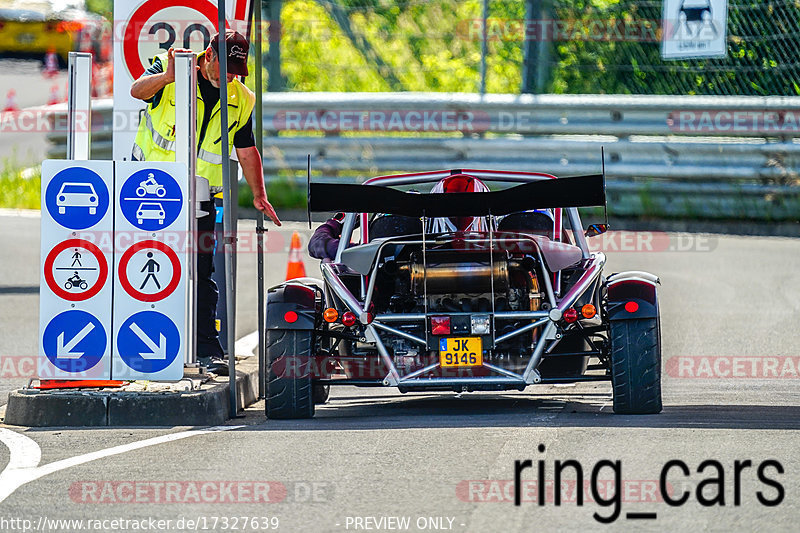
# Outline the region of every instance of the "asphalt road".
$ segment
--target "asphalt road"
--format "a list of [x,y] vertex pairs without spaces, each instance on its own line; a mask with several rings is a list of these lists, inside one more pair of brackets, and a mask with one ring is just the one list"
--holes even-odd
[[[401,395],[389,389],[334,388],[331,401],[317,409],[317,418],[307,421],[266,421],[261,402],[216,432],[185,433],[193,428],[84,430],[0,428],[0,529],[12,531],[9,519],[26,519],[63,532],[96,525],[98,530],[133,530],[112,519],[140,520],[159,530],[263,530],[279,521],[278,531],[381,531],[398,530],[505,531],[620,530],[797,531],[800,474],[797,443],[800,426],[800,352],[795,323],[800,307],[800,290],[793,267],[800,252],[800,240],[674,234],[656,235],[657,251],[618,251],[630,242],[619,238],[607,242],[608,270],[645,269],[661,275],[664,413],[650,416],[613,416],[608,385],[542,386],[515,393],[421,393]],[[37,218],[2,216],[0,319],[2,353],[36,354]],[[578,460],[584,472],[586,502],[576,505],[573,482],[564,484],[562,505],[555,505],[548,482],[544,505],[537,505],[534,485],[540,460],[545,468],[543,479],[552,482],[555,461]],[[240,257],[239,334],[254,326],[253,289],[254,255]],[[667,506],[657,489],[662,468],[673,458],[686,462],[687,474],[674,467],[667,477],[672,498],[688,492],[685,505]],[[524,471],[520,507],[513,505],[514,461],[532,460],[533,467]],[[275,248],[269,276],[281,279],[285,256]],[[725,504],[702,505],[699,501],[722,493]],[[620,501],[614,499],[613,470],[619,470]],[[610,527],[594,518],[612,516],[616,510],[620,515]],[[85,520],[56,528],[53,519]],[[734,461],[750,461],[738,474]],[[640,518],[629,513],[655,513],[655,518]],[[620,461],[618,467],[603,466],[602,460]],[[576,479],[572,468],[566,469],[565,480]]]

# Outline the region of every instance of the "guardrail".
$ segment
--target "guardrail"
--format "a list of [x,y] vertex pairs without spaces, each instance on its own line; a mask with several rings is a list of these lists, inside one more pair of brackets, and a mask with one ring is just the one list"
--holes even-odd
[[[600,171],[600,146],[605,147],[610,213],[618,215],[778,220],[800,220],[800,97],[745,97],[585,95],[489,95],[436,93],[270,93],[263,95],[265,177],[304,175],[307,154],[312,154],[312,166],[318,179],[356,181],[377,174],[451,168],[480,168],[534,170],[566,176]],[[93,105],[104,126],[93,133],[93,158],[111,158],[111,100],[99,100]],[[49,157],[64,157],[66,136],[53,132]]]

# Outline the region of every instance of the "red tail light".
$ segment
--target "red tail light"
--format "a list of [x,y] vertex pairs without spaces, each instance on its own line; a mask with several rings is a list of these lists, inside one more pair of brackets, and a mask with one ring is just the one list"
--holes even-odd
[[288,323],[293,323],[297,321],[298,320],[298,316],[296,312],[292,311],[287,311],[284,315],[284,320]]
[[627,312],[631,313],[635,313],[639,308],[639,306],[637,302],[633,301],[628,301],[625,305],[624,307]]
[[349,327],[355,324],[357,318],[355,314],[349,311],[348,311],[344,313],[343,313],[341,318],[342,324]]
[[577,321],[578,317],[578,313],[574,308],[570,308],[565,311],[563,315],[563,319],[568,323],[573,323]]
[[433,335],[449,335],[451,332],[450,316],[432,316],[431,319],[431,331]]

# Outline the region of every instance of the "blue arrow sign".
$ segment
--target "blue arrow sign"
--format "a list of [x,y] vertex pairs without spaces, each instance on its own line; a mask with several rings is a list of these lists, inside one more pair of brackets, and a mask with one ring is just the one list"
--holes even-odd
[[173,322],[166,316],[155,311],[141,311],[128,318],[122,325],[117,336],[117,352],[124,363],[135,371],[143,373],[155,373],[169,367],[179,353],[181,342],[179,331]]
[[107,345],[107,336],[103,326],[97,318],[87,312],[78,310],[69,310],[54,317],[45,328],[43,336],[43,347],[46,356],[54,366],[66,372],[75,373],[87,371],[96,365],[102,358],[106,351]]
[[55,222],[67,228],[79,230],[91,227],[98,223],[105,215],[109,207],[109,193],[108,188],[102,178],[96,173],[88,168],[76,166],[61,170],[50,180],[46,190],[45,201],[48,212]]
[[120,207],[125,218],[133,225],[138,228],[149,231],[165,229],[177,219],[182,209],[183,197],[180,186],[172,176],[162,170],[150,168],[138,171],[134,173],[125,181],[120,190]]

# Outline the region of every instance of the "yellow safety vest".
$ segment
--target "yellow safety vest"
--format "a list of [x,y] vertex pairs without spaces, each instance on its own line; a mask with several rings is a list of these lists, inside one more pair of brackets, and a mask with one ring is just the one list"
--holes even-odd
[[[148,104],[141,119],[132,152],[133,157],[140,161],[175,161],[175,83],[170,83],[164,87],[158,106],[154,110],[152,104]],[[220,104],[218,100],[211,114],[204,138],[197,153],[196,174],[208,179],[210,186],[222,186],[222,158]],[[228,146],[232,147],[235,133],[245,125],[249,119],[255,103],[255,95],[236,78],[228,87]],[[197,131],[199,135],[204,114],[204,104],[200,91],[197,91]],[[156,55],[166,70],[167,53]]]

